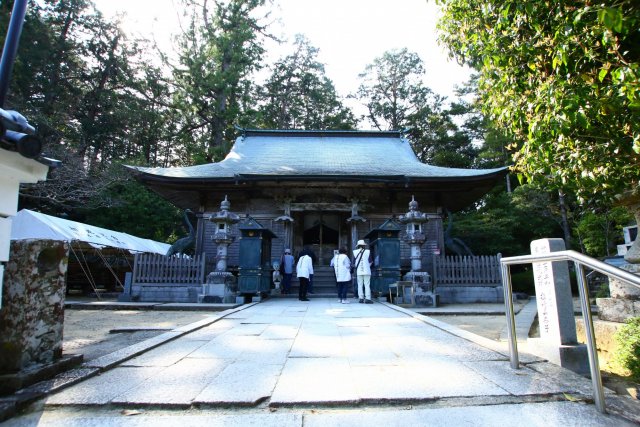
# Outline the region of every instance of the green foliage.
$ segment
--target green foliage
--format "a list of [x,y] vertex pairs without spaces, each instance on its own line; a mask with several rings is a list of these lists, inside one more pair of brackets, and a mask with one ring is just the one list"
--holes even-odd
[[513,292],[520,292],[524,293],[528,295],[535,295],[535,283],[534,279],[533,270],[530,266],[526,266],[520,268],[512,267],[511,279],[512,283],[512,288]]
[[[196,0],[183,0],[190,14],[188,27],[179,40],[179,53],[178,64],[173,66],[173,80],[176,86],[173,104],[181,113],[181,126],[178,134],[186,148],[182,159],[189,163],[201,163],[221,160],[231,147],[229,143],[235,136],[234,125],[238,123],[244,108],[254,102],[251,74],[262,67],[261,59],[264,52],[262,39],[269,36],[257,15],[268,0],[232,0],[201,5]],[[212,11],[207,6],[214,6]]]
[[640,180],[640,40],[640,4],[635,0],[598,3],[569,1],[543,2],[535,0],[438,0],[443,12],[439,22],[440,38],[455,59],[478,70],[480,74],[479,87],[485,111],[491,120],[508,131],[516,143],[512,145],[517,170],[521,178],[545,183],[575,194],[583,201],[607,201],[629,188],[636,188]]
[[181,211],[177,208],[133,180],[119,182],[115,184],[101,194],[99,204],[103,205],[106,197],[110,208],[94,208],[90,205],[84,209],[76,211],[77,217],[76,219],[93,225],[163,242],[169,242],[185,234]]
[[580,243],[585,253],[594,257],[602,257],[612,255],[616,253],[616,245],[623,242],[623,233],[622,228],[633,222],[633,217],[626,208],[616,207],[611,209],[604,209],[597,211],[588,211],[584,213],[574,228],[575,234],[579,237]]
[[458,167],[467,168],[472,167],[477,151],[469,134],[458,128],[452,118],[454,113],[444,108],[445,98],[436,94],[422,83],[425,71],[423,62],[417,54],[404,49],[386,52],[369,64],[359,76],[362,82],[354,96],[367,107],[367,114],[361,119],[367,119],[377,130],[407,130],[407,135],[417,156],[421,161],[440,166]]
[[632,378],[636,380],[640,380],[640,317],[636,317],[627,320],[623,326],[618,330],[614,336],[617,346],[617,350],[614,356],[614,361],[629,372]]
[[[44,142],[43,154],[63,161],[62,167],[51,171],[47,182],[21,187],[21,205],[55,215],[62,214],[84,205],[121,176],[111,168],[112,162],[126,158],[139,158],[152,165],[167,165],[175,155],[167,142],[172,126],[165,106],[167,87],[160,78],[161,72],[145,61],[144,41],[132,41],[120,30],[118,22],[104,19],[91,2],[84,0],[57,1],[49,0],[29,4],[5,108],[14,109],[26,116]],[[5,36],[11,4],[3,1],[0,5],[0,38]]]
[[452,232],[453,236],[460,238],[477,254],[491,254],[500,253],[504,256],[510,256],[521,255],[530,253],[530,241],[540,238],[562,237],[562,233],[559,223],[558,213],[552,210],[552,200],[549,194],[541,192],[527,185],[518,187],[511,194],[504,192],[504,186],[500,185],[485,197],[482,204],[478,207],[455,215]]
[[610,296],[610,292],[608,282],[605,282],[600,285],[594,297],[597,298],[609,298]]
[[325,74],[324,65],[318,61],[317,56],[319,50],[311,45],[309,41],[303,35],[297,35],[293,47],[293,52],[278,60],[271,68],[271,74],[264,86],[261,95],[263,103],[260,108],[263,124],[266,128],[285,129],[354,129],[357,122],[352,112],[346,107],[342,103],[331,80]]

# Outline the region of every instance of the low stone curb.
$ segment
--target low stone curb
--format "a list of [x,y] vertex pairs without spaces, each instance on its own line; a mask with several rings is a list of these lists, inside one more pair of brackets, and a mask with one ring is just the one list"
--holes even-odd
[[[529,331],[537,316],[537,305],[536,298],[532,297],[529,301],[515,316],[516,330],[516,337],[518,342],[526,342],[529,336]],[[508,331],[506,325],[501,332],[500,337],[500,341],[508,341]]]
[[127,302],[105,301],[80,302],[76,301],[67,301],[64,305],[64,309],[95,310],[142,310],[183,311],[223,311],[239,307],[242,304],[216,303],[164,303],[142,302]]

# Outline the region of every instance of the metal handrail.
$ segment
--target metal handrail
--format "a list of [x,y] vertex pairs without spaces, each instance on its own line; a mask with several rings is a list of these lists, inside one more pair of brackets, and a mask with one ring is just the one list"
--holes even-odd
[[501,270],[505,303],[507,314],[507,329],[511,367],[519,370],[519,363],[515,325],[515,319],[510,270],[510,265],[535,263],[540,262],[573,261],[575,266],[582,314],[584,320],[591,377],[594,390],[594,400],[597,410],[602,413],[606,413],[604,391],[598,361],[593,323],[590,307],[588,290],[585,272],[585,266],[640,288],[640,277],[575,251],[567,250],[554,252],[548,254],[507,257],[501,259]]

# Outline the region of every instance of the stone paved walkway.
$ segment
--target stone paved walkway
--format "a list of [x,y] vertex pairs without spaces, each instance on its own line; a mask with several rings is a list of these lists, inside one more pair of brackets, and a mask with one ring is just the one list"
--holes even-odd
[[240,308],[190,327],[192,331],[168,342],[120,363],[104,363],[102,373],[49,396],[31,413],[8,420],[5,425],[93,425],[208,425],[312,426],[319,425],[543,425],[618,426],[631,424],[613,415],[602,415],[588,402],[592,397],[591,381],[535,358],[521,355],[521,360],[527,365],[516,371],[511,369],[506,355],[498,343],[481,339],[470,340],[472,334],[387,304],[340,304],[334,299],[315,299],[310,302],[276,299]]

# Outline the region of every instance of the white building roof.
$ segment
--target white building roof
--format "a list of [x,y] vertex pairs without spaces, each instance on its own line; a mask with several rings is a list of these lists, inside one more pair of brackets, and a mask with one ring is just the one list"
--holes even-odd
[[141,238],[124,233],[59,218],[28,210],[23,209],[12,219],[11,240],[38,239],[44,240],[73,241],[83,242],[98,248],[108,247],[119,248],[132,252],[141,252],[166,254],[171,245],[147,239]]

